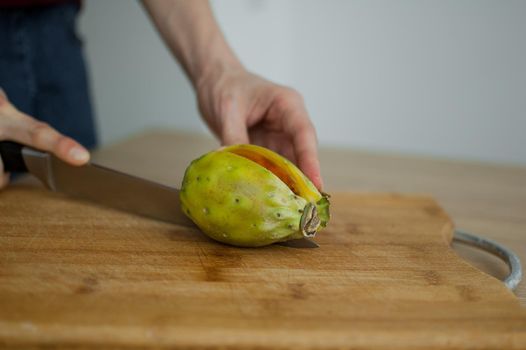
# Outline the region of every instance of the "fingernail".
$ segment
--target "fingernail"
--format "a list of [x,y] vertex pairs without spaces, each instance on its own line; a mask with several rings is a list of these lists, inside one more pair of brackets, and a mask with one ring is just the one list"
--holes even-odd
[[79,162],[83,162],[88,161],[90,156],[88,152],[84,149],[80,147],[74,147],[70,152],[69,154],[72,159]]
[[318,190],[322,191],[324,186],[323,181],[321,177],[316,177],[316,181],[318,186]]

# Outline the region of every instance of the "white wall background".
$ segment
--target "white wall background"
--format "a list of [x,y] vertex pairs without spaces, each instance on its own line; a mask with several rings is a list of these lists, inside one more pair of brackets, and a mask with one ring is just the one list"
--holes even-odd
[[[294,87],[303,94],[323,145],[334,145],[466,159],[526,164],[526,1],[449,0],[445,1],[386,1],[216,0],[213,4],[216,15],[229,41],[247,67],[264,76]],[[102,142],[108,143],[146,127],[169,126],[186,130],[207,132],[199,118],[191,86],[162,43],[138,2],[127,0],[112,1],[89,0],[84,2],[80,31],[85,39]]]

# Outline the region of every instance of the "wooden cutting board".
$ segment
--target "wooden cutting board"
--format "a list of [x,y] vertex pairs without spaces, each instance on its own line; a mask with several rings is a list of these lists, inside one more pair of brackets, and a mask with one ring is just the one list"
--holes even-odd
[[236,248],[213,242],[196,230],[154,221],[76,201],[51,193],[32,183],[19,183],[0,193],[0,346],[17,347],[99,348],[120,346],[186,348],[345,348],[374,349],[452,348],[473,349],[526,349],[526,316],[517,299],[501,282],[466,263],[450,249],[453,223],[434,200],[428,197],[387,194],[334,193],[332,199],[332,220],[329,227],[317,236],[318,249],[297,249],[274,245],[258,249]]

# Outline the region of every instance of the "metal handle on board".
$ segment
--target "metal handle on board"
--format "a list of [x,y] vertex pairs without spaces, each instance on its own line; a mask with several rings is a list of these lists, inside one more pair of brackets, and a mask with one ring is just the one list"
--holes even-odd
[[511,272],[503,282],[508,289],[514,290],[520,282],[522,278],[522,269],[519,257],[514,252],[494,241],[484,238],[483,237],[460,230],[455,230],[453,239],[457,242],[473,246],[488,252],[502,259],[508,266]]

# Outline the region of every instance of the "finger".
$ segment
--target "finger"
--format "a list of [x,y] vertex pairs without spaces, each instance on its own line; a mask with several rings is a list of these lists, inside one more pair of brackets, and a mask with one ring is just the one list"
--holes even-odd
[[52,153],[61,159],[73,165],[81,165],[86,163],[90,157],[89,152],[81,145],[72,139],[63,135],[45,123],[40,122],[25,114],[16,110],[12,113],[3,117],[0,126],[5,139],[11,140],[48,152]]
[[320,170],[320,165],[318,156],[316,135],[313,127],[311,126],[299,130],[293,137],[294,152],[300,168],[320,191],[323,187],[323,183]]
[[290,137],[294,151],[295,158],[299,167],[320,191],[323,186],[323,182],[321,176],[317,147],[317,139],[315,130],[310,120],[307,112],[301,98],[296,94],[291,94],[288,99],[282,99],[277,105],[281,119],[283,122],[282,127],[286,134]]
[[249,143],[248,133],[245,118],[237,100],[233,98],[229,98],[224,103],[221,109],[221,113],[220,120],[222,121],[221,132],[221,140],[223,145],[244,144]]
[[276,126],[288,135],[294,149],[295,158],[299,167],[318,189],[322,190],[323,184],[321,176],[317,150],[317,140],[314,128],[310,121],[309,117],[300,94],[292,90],[287,89],[275,98],[269,113],[272,117]]

